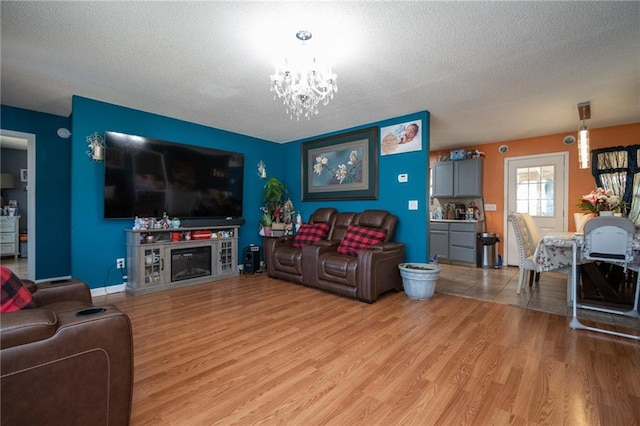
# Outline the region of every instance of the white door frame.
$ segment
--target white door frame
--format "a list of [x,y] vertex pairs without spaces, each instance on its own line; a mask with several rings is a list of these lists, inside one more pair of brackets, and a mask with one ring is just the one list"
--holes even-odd
[[28,172],[27,177],[28,192],[27,197],[28,212],[27,227],[27,237],[28,241],[27,258],[27,267],[29,279],[36,281],[36,275],[35,271],[36,261],[36,168],[36,134],[0,129],[0,135],[23,139],[27,139],[27,168]]
[[[563,178],[564,192],[565,196],[561,199],[561,205],[556,207],[561,209],[562,219],[562,229],[554,230],[561,232],[567,231],[568,227],[568,219],[567,210],[568,202],[567,198],[569,193],[568,190],[568,168],[569,152],[560,152],[523,156],[505,158],[503,167],[504,177],[503,230],[503,239],[502,244],[504,257],[503,262],[504,265],[509,265],[509,242],[510,234],[509,230],[510,224],[508,221],[509,205],[507,198],[509,193],[509,161],[515,161],[541,159],[548,157],[561,157],[564,166],[562,172]],[[510,263],[517,265],[519,261]]]

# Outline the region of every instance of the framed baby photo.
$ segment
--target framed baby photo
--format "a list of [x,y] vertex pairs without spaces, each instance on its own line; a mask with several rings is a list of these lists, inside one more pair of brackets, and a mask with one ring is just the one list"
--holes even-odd
[[422,150],[423,140],[423,127],[422,120],[414,120],[381,128],[380,132],[381,148],[381,156],[390,155]]

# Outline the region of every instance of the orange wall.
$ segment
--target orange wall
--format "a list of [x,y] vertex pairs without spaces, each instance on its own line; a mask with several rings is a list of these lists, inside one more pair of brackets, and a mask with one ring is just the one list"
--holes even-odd
[[[467,150],[477,149],[485,153],[483,184],[484,203],[496,204],[498,210],[494,212],[485,212],[487,232],[497,232],[504,236],[503,224],[504,220],[505,197],[504,190],[504,158],[569,151],[568,196],[568,223],[569,231],[575,231],[573,214],[580,211],[576,206],[580,197],[588,193],[595,188],[595,181],[590,169],[578,169],[578,161],[577,142],[571,145],[564,145],[562,141],[565,135],[572,134],[577,138],[577,132],[551,135],[462,147]],[[635,144],[640,144],[640,123],[630,124],[589,130],[591,149],[596,149],[614,146],[625,146]],[[510,148],[505,155],[498,152],[498,147],[504,144]],[[437,162],[438,151],[432,151],[430,155],[430,163]]]

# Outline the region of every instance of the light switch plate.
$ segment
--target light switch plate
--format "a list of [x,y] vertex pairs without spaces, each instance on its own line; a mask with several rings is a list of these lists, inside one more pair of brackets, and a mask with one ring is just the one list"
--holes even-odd
[[408,205],[408,209],[411,210],[418,210],[418,200],[409,200]]
[[409,182],[408,181],[408,174],[404,173],[398,175],[398,182],[403,183]]
[[497,209],[497,205],[495,204],[485,204],[484,206],[484,210],[487,211],[496,211]]

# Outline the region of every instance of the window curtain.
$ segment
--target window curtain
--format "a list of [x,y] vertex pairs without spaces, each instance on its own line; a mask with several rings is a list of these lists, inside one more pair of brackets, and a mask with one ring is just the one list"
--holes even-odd
[[640,227],[640,169],[639,165],[640,151],[640,145],[630,145],[626,146],[612,147],[594,150],[592,152],[592,174],[595,179],[597,187],[601,187],[610,191],[621,198],[630,208],[628,215],[629,219],[638,227]]

